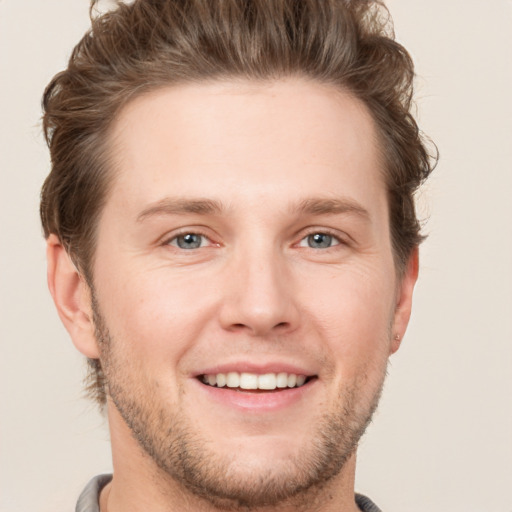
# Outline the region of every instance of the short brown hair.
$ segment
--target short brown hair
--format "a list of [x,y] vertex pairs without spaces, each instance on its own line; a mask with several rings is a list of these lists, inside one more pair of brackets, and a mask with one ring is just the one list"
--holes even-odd
[[[435,159],[430,156],[411,113],[414,71],[412,61],[406,50],[394,40],[393,28],[386,7],[378,0],[137,0],[130,4],[119,3],[116,9],[92,20],[92,26],[72,52],[67,69],[56,75],[47,87],[43,99],[43,125],[52,160],[52,169],[42,188],[40,212],[45,235],[56,234],[91,286],[96,227],[112,178],[108,163],[107,133],[117,114],[133,98],[156,88],[177,84],[235,78],[254,80],[272,80],[292,76],[301,76],[335,86],[352,94],[366,104],[377,126],[384,158],[392,242],[397,272],[402,273],[412,251],[422,240],[414,203],[414,193],[431,172]],[[99,380],[97,398],[104,403],[104,393]],[[98,361],[91,362],[99,379],[101,371]]]

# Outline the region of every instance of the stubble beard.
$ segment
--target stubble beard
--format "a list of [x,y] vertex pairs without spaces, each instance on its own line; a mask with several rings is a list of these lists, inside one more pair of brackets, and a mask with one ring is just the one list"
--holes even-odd
[[[384,382],[385,368],[372,396],[362,407],[360,398],[363,394],[362,389],[367,382],[367,375],[362,375],[351,387],[340,390],[340,398],[335,410],[318,418],[314,432],[308,438],[308,446],[303,446],[299,455],[272,469],[266,468],[258,474],[246,471],[237,464],[236,455],[218,456],[189,420],[178,411],[173,411],[157,401],[158,390],[153,389],[144,375],[139,375],[139,386],[133,387],[134,377],[126,363],[119,364],[116,343],[112,338],[97,305],[93,299],[93,311],[97,339],[101,349],[101,364],[105,377],[107,393],[141,447],[163,474],[171,478],[173,483],[217,509],[229,511],[242,510],[248,511],[264,507],[291,506],[298,510],[307,510],[316,502],[323,489],[341,472],[346,462],[356,450],[359,440],[364,433],[378,404]],[[140,386],[140,382],[149,384]]]

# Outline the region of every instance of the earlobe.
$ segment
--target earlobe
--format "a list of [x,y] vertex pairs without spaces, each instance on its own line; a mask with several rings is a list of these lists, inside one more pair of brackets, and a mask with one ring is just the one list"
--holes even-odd
[[407,266],[398,286],[395,312],[390,350],[390,354],[396,352],[400,346],[402,340],[408,325],[412,308],[412,300],[414,288],[418,277],[419,265],[419,250],[417,246],[411,254]]
[[90,293],[89,287],[76,268],[70,257],[56,235],[52,234],[47,238],[47,273],[48,285],[60,318],[71,337],[77,349],[87,357],[95,359],[99,358],[99,351],[95,336],[94,325],[92,317]]

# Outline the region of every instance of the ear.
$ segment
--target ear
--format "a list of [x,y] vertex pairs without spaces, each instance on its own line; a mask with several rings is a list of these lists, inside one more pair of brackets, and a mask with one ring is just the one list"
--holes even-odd
[[74,344],[79,351],[86,356],[93,359],[99,358],[99,351],[95,336],[91,305],[91,290],[76,268],[70,257],[56,235],[52,234],[47,238],[47,273],[48,285],[60,318],[71,337]]
[[396,306],[393,325],[390,353],[391,354],[397,351],[400,345],[408,325],[411,313],[413,292],[418,276],[419,264],[419,250],[417,246],[411,254],[404,273],[398,285],[397,291]]

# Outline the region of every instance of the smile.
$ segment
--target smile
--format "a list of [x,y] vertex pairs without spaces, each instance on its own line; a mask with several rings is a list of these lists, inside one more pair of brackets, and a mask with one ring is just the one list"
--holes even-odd
[[260,374],[245,372],[229,372],[227,373],[205,374],[198,376],[202,382],[209,386],[221,388],[223,387],[234,388],[245,390],[265,390],[269,391],[277,389],[296,388],[303,386],[311,378],[304,375],[283,372],[277,373],[270,373]]

